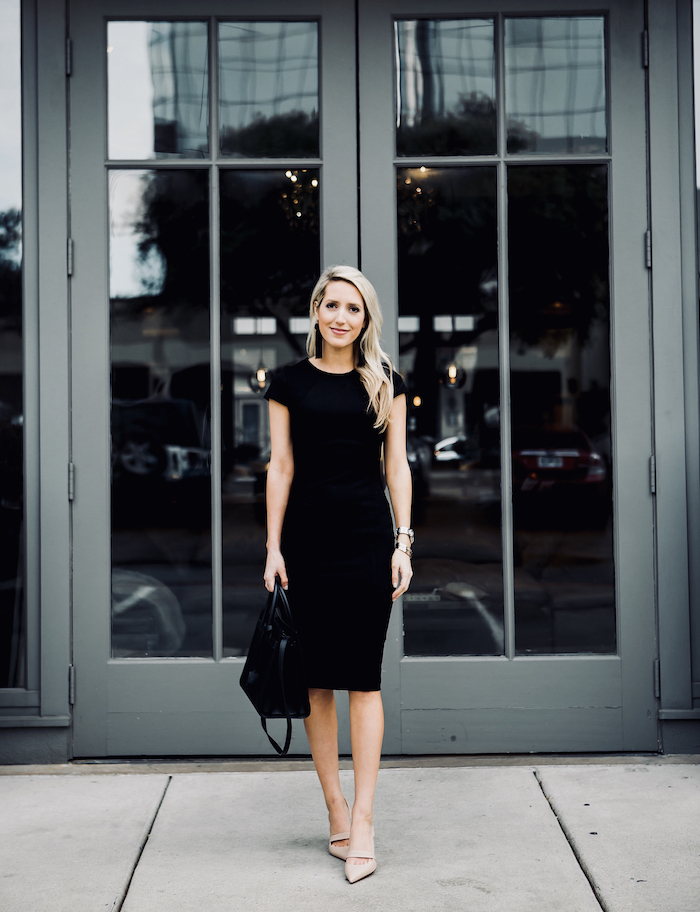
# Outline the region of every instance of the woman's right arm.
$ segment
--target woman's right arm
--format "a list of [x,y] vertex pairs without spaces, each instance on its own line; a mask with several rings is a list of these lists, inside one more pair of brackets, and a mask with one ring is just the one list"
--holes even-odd
[[267,476],[266,492],[267,514],[267,557],[264,575],[265,588],[271,592],[274,588],[275,577],[279,576],[283,589],[289,588],[285,563],[280,550],[281,531],[294,472],[293,453],[291,439],[289,409],[277,401],[270,399],[269,404],[269,414],[271,449],[271,456]]

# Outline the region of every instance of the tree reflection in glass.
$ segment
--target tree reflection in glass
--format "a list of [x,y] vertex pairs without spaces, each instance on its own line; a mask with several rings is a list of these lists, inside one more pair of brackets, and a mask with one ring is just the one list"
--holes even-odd
[[496,170],[490,167],[464,168],[403,168],[398,170],[399,325],[400,370],[409,385],[408,453],[414,487],[414,576],[410,591],[404,598],[404,650],[406,655],[501,655],[504,647],[501,525],[496,204]]
[[223,22],[219,24],[219,106],[221,155],[246,158],[275,157],[319,157],[318,23],[314,22],[259,22]]
[[196,170],[134,171],[110,171],[110,277],[112,386],[112,647],[114,656],[210,656],[212,647],[211,568],[209,248],[208,173]]
[[491,19],[436,20],[419,19],[395,21],[397,150],[399,156],[422,155],[470,155],[496,153],[496,129],[494,25]]
[[509,259],[513,494],[516,566],[515,575],[516,651],[520,653],[610,653],[616,649],[613,545],[612,539],[608,210],[607,165],[516,166],[509,169]]
[[23,384],[22,213],[22,165],[20,37],[20,0],[0,0],[0,102],[2,106],[2,128],[0,132],[0,517],[0,688],[25,687],[26,631],[24,592],[24,499]]
[[265,557],[265,479],[270,447],[267,404],[262,395],[276,368],[304,359],[310,295],[320,270],[319,199],[320,173],[317,169],[260,170],[221,170],[221,311],[222,415],[222,484],[224,655],[244,655],[266,596],[262,581]]

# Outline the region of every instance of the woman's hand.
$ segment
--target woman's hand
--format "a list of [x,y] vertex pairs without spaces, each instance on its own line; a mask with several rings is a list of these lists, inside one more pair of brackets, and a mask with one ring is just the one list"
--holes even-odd
[[410,559],[405,552],[396,549],[394,551],[391,563],[392,577],[392,584],[394,588],[392,595],[392,601],[394,601],[408,590],[413,573]]
[[264,580],[265,588],[270,592],[274,591],[275,578],[279,576],[281,585],[284,590],[288,590],[288,580],[285,562],[279,550],[273,550],[268,552],[264,573]]

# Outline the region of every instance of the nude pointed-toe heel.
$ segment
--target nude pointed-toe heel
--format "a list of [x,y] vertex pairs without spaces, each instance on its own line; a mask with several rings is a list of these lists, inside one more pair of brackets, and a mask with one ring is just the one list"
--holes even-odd
[[[328,850],[331,855],[344,861],[347,859],[347,855],[349,850],[349,846],[336,846],[334,843],[350,837],[349,831],[344,833],[332,834],[329,839]],[[348,815],[350,815],[350,809],[346,798],[345,800],[348,811]]]
[[377,868],[377,861],[374,852],[374,828],[372,828],[372,843],[370,851],[353,850],[351,853],[348,846],[348,858],[362,858],[368,860],[361,864],[349,864],[347,860],[345,866],[345,874],[347,879],[350,883],[354,883],[371,875]]

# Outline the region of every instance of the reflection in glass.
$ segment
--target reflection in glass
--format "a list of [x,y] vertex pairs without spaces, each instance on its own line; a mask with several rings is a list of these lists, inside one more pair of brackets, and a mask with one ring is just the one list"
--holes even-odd
[[265,480],[270,448],[267,404],[262,395],[276,368],[305,358],[305,342],[309,324],[308,311],[310,295],[320,270],[319,221],[319,170],[251,170],[221,171],[221,305],[223,566],[224,655],[242,655],[246,651],[266,595],[262,582],[265,557]]
[[501,527],[496,205],[496,170],[490,167],[398,170],[399,325],[400,353],[399,367],[409,386],[408,455],[413,477],[415,542],[411,591],[404,598],[404,650],[407,655],[491,655],[503,653],[503,598]]
[[607,177],[606,165],[514,167],[509,170],[509,268],[511,348],[512,458],[516,569],[516,652],[521,653],[612,653],[616,649],[613,544],[612,532]]
[[112,171],[109,176],[112,397],[112,652],[114,656],[210,656],[212,648],[210,490],[210,410],[208,180],[207,171]]
[[506,18],[505,23],[505,40],[507,147],[509,152],[588,153],[605,152],[607,147],[604,17]]
[[230,22],[219,24],[219,106],[222,155],[240,157],[319,157],[318,23],[314,22]]
[[207,24],[203,22],[168,22],[114,21],[108,23],[108,114],[109,158],[116,159],[202,158],[208,151],[208,71]]
[[494,23],[488,19],[438,20],[399,20],[395,24],[397,107],[397,152],[398,156],[421,155],[454,155],[487,154],[496,152],[496,132]]
[[22,280],[22,165],[20,37],[20,0],[0,0],[0,109],[2,113],[2,128],[0,132],[0,688],[26,687],[26,634],[24,588],[23,413]]

